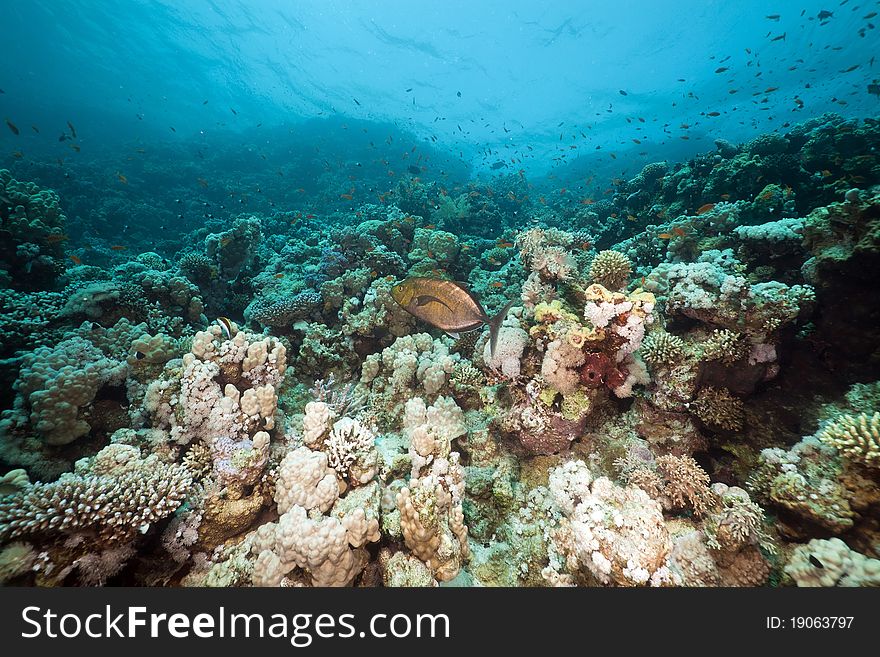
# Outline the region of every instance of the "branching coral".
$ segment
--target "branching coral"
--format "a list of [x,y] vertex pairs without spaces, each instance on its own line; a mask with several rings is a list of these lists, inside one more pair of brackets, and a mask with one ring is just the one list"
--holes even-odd
[[181,503],[191,482],[191,473],[182,466],[163,464],[155,455],[142,459],[137,448],[125,445],[110,445],[91,459],[78,462],[76,472],[65,474],[56,482],[32,484],[20,492],[0,499],[0,537],[4,540],[27,535],[59,532],[68,533],[93,531],[104,540],[120,541],[147,531],[153,523],[171,514]]
[[824,442],[834,447],[850,460],[865,465],[870,468],[880,467],[880,412],[876,412],[872,415],[865,413],[857,415],[844,414],[837,417],[827,424],[818,434],[818,438]]
[[704,387],[700,390],[696,398],[689,406],[690,411],[706,425],[722,429],[735,431],[742,428],[744,417],[744,404],[741,399],[735,397],[725,388]]
[[745,358],[750,353],[750,346],[741,334],[725,329],[715,329],[707,340],[701,344],[703,358],[707,360],[718,360],[727,365],[731,365]]
[[680,360],[684,354],[684,342],[677,336],[662,330],[654,330],[643,339],[639,352],[644,360],[651,365],[670,365]]
[[589,278],[591,282],[601,285],[610,290],[619,290],[627,285],[632,271],[632,265],[628,257],[619,251],[605,250],[598,253],[591,264],[589,272]]
[[668,497],[670,508],[689,508],[698,516],[704,516],[717,500],[709,488],[709,476],[692,457],[684,456],[664,455],[656,459],[657,469],[660,474],[663,485],[663,495]]

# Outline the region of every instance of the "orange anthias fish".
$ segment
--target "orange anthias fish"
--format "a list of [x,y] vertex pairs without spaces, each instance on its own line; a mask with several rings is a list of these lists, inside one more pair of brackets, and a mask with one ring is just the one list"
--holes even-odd
[[66,241],[70,238],[64,234],[53,233],[46,237],[46,242],[50,244],[58,243],[61,242]]
[[119,172],[116,173],[117,177],[119,181],[123,184],[128,184],[128,180],[126,176]]
[[78,257],[74,255],[69,255],[69,259],[76,265],[81,265],[82,263],[81,259]]
[[121,245],[114,245],[110,246],[110,249],[114,251],[123,251],[127,250],[127,246]]
[[508,312],[518,299],[510,300],[495,317],[490,318],[481,305],[470,292],[460,285],[452,281],[425,277],[411,277],[392,287],[391,296],[403,309],[419,319],[456,337],[458,333],[477,329],[484,325],[488,325],[490,329],[490,353],[494,354],[500,327]]
[[715,203],[707,203],[697,209],[696,214],[698,216],[706,213],[710,211],[715,207]]
[[658,233],[657,237],[662,240],[668,240],[672,238],[674,234],[670,233]]

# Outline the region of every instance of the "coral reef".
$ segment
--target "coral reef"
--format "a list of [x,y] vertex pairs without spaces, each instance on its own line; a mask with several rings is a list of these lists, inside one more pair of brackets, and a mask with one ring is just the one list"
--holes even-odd
[[[880,397],[877,304],[880,124],[826,115],[738,145],[725,141],[685,162],[639,160],[605,187],[582,176],[568,189],[551,176],[539,179],[501,160],[464,183],[454,157],[442,176],[425,153],[406,155],[406,166],[377,165],[380,138],[346,156],[339,172],[324,155],[295,174],[304,188],[245,176],[237,193],[198,183],[206,200],[195,202],[180,184],[164,177],[174,210],[134,201],[118,191],[89,208],[90,191],[56,178],[58,193],[45,188],[41,170],[0,170],[0,370],[7,383],[0,421],[0,583],[16,585],[323,586],[877,586],[880,582]],[[449,334],[403,310],[390,291],[410,275],[455,281],[483,308],[472,330]],[[122,215],[133,226],[116,245],[105,236]],[[493,346],[485,323],[503,308],[507,309]]]

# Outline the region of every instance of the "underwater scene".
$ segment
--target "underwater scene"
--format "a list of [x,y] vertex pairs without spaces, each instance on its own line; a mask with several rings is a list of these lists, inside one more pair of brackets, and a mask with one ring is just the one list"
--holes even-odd
[[862,0],[615,2],[287,2],[283,0],[28,0],[5,4],[0,34],[0,584],[32,586],[546,587],[551,586],[878,586],[880,578],[880,60],[880,1]]

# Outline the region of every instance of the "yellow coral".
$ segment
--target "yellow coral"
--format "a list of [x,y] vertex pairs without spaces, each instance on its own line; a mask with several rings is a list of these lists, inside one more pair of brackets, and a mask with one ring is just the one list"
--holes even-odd
[[569,312],[562,308],[562,303],[558,300],[554,300],[549,303],[543,302],[536,305],[534,314],[537,322],[544,323],[554,323],[560,320],[567,320],[576,322],[578,318],[574,314]]
[[538,397],[545,405],[550,406],[553,404],[556,398],[559,393],[555,388],[547,387],[542,390]]
[[600,342],[605,339],[606,335],[604,329],[597,329],[586,327],[579,323],[568,330],[565,337],[568,343],[572,346],[580,348],[587,342]]

